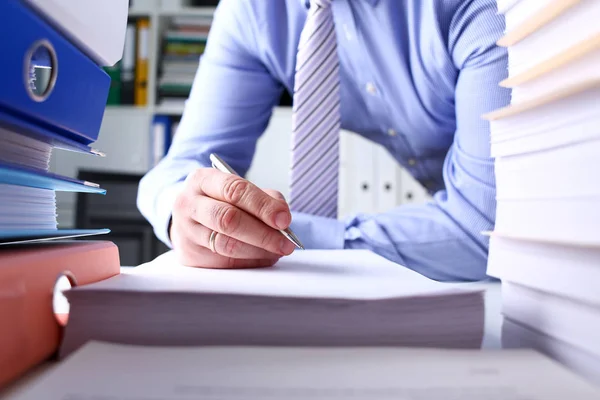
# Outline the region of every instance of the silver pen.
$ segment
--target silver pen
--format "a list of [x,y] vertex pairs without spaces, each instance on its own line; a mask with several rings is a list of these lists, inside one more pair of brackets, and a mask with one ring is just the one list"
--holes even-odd
[[[239,176],[227,163],[214,153],[211,153],[209,157],[211,161],[213,167],[222,172],[232,174]],[[283,230],[278,230],[297,247],[304,250],[304,247],[300,241],[290,228]]]

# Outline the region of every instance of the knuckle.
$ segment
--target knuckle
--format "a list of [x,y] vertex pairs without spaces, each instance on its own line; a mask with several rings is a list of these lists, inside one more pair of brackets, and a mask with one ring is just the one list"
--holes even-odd
[[185,192],[182,192],[176,197],[174,206],[174,210],[181,214],[181,213],[185,214],[186,211],[190,211],[188,212],[193,215],[193,202],[191,196]]
[[250,187],[249,182],[241,178],[237,177],[228,177],[223,187],[223,191],[222,195],[226,202],[233,204],[238,204],[241,200],[247,193]]
[[284,196],[280,191],[276,190],[271,190],[270,193],[272,196],[273,197],[277,199],[282,200],[284,199]]
[[194,201],[194,196],[187,193],[182,193],[175,199],[174,211],[174,215],[183,216],[183,218],[190,218],[194,219],[196,215],[196,204]]
[[192,185],[196,186],[199,182],[201,179],[202,173],[201,169],[196,169],[190,173],[187,178],[187,179]]
[[198,168],[189,174],[187,179],[192,190],[196,192],[196,191],[202,193],[202,189],[206,178],[206,173],[202,168]]
[[216,207],[213,213],[214,215],[214,222],[216,227],[219,232],[226,234],[230,234],[235,232],[239,229],[242,214],[240,210],[234,207],[228,206],[223,206],[221,205]]
[[221,247],[223,251],[223,254],[228,255],[232,255],[236,254],[239,248],[241,243],[237,240],[229,236],[225,235],[218,235],[221,239]]
[[270,249],[274,247],[273,242],[273,237],[270,231],[265,229],[264,233],[261,234],[260,239],[260,247],[264,249]]
[[188,199],[186,195],[182,193],[177,196],[175,200],[174,209],[178,211],[182,210],[186,208],[188,203]]
[[274,201],[266,196],[261,196],[257,201],[257,208],[258,214],[263,220],[275,213]]

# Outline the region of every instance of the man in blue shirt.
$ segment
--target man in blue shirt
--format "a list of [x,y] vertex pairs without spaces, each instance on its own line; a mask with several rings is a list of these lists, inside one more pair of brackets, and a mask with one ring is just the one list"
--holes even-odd
[[[488,241],[480,232],[493,229],[495,216],[495,185],[493,161],[490,157],[489,125],[480,115],[509,104],[510,92],[497,85],[507,74],[507,51],[495,45],[505,26],[493,0],[221,0],[213,22],[210,37],[179,127],[167,156],[141,180],[137,206],[152,224],[158,237],[177,251],[183,264],[211,268],[267,266],[293,251],[293,246],[275,229],[290,226],[307,248],[368,249],[433,279],[447,281],[485,279]],[[428,204],[400,206],[388,212],[372,215],[359,214],[345,221],[290,209],[287,202],[274,191],[263,191],[242,179],[210,169],[209,153],[217,153],[243,176],[250,167],[257,139],[262,134],[284,89],[294,94],[300,41],[323,36],[323,41],[301,57],[308,57],[330,45],[331,35],[325,35],[327,18],[333,18],[336,49],[314,64],[322,68],[334,65],[340,82],[330,84],[339,91],[341,124],[333,126],[353,131],[384,146],[434,197]]]

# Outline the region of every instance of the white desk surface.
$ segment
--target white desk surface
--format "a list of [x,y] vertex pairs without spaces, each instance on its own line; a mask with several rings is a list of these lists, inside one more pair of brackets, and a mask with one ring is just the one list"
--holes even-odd
[[[497,282],[474,282],[476,283],[452,284],[472,288],[481,288],[485,290],[485,331],[482,346],[482,350],[489,349],[497,349],[501,348],[501,327],[502,323],[501,310],[501,285]],[[47,362],[33,369],[20,379],[11,385],[0,391],[0,400],[9,400],[20,391],[25,389],[32,384],[57,364],[52,362]]]

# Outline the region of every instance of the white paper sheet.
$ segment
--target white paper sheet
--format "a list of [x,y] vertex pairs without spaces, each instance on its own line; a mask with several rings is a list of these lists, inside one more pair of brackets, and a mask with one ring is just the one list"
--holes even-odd
[[[179,265],[174,252],[166,253],[151,262],[133,269],[127,273],[139,276],[129,287],[127,279],[114,279],[88,286],[95,290],[104,289],[116,289],[136,291],[159,291],[227,293],[272,296],[358,299],[366,299],[443,294],[459,290],[442,283],[431,280],[420,274],[368,251],[360,250],[307,250],[294,252],[291,256],[283,258],[272,268],[224,270],[192,268]],[[85,286],[79,290],[86,290]]]
[[132,347],[91,342],[25,391],[7,400],[39,399],[50,400],[109,400],[180,400],[339,399],[372,400],[385,399],[408,400],[530,400],[599,399],[600,393],[595,388],[548,359],[527,350],[488,351],[382,348],[311,348],[189,347],[167,348]]

